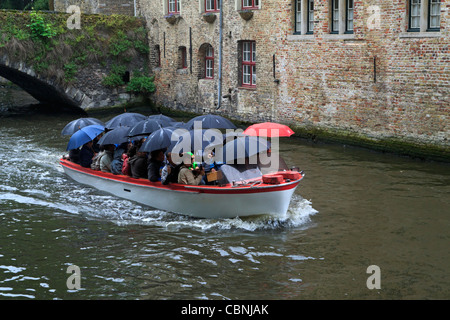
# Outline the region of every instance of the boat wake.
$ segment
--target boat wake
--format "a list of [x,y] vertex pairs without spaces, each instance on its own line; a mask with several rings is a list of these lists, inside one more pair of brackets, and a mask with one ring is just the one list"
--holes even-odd
[[92,211],[87,214],[88,216],[107,219],[119,225],[124,225],[135,224],[162,227],[174,231],[182,229],[195,229],[200,231],[241,230],[247,231],[270,230],[299,227],[306,228],[310,227],[312,223],[311,216],[319,212],[312,207],[311,202],[297,195],[294,195],[287,213],[284,218],[265,215],[241,218],[239,217],[228,219],[200,219],[159,210],[152,210],[138,204],[112,197],[103,198],[103,202],[107,202],[108,210]]

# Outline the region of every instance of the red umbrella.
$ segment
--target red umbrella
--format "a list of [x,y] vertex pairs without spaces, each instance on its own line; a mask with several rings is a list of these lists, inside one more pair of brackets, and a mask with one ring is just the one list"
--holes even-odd
[[274,136],[281,137],[290,137],[295,132],[287,126],[282,124],[269,122],[264,123],[260,123],[249,126],[243,133],[247,135],[253,136],[276,137]]

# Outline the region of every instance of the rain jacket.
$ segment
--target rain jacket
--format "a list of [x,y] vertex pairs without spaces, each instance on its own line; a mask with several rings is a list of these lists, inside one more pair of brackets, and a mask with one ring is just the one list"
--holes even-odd
[[100,170],[104,172],[111,172],[111,164],[113,156],[113,152],[111,151],[105,151],[104,155],[101,157],[100,162]]
[[198,185],[201,183],[203,175],[197,175],[199,176],[195,177],[193,171],[188,168],[184,166],[180,169],[180,171],[178,177],[178,183],[182,184],[193,185]]

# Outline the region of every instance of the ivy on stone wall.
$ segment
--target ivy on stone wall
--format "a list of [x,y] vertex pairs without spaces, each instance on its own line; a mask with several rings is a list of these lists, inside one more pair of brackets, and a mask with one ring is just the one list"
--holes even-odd
[[142,20],[130,16],[112,15],[105,16],[82,14],[81,19],[81,29],[69,29],[66,22],[71,15],[63,13],[28,12],[22,11],[10,11],[0,10],[0,54],[6,53],[11,62],[22,62],[29,66],[42,76],[54,79],[55,83],[66,84],[77,79],[77,75],[83,70],[89,70],[90,66],[98,64],[105,70],[110,70],[110,74],[105,76],[104,84],[113,87],[126,85],[117,76],[117,70],[130,70],[132,61],[138,56],[142,57],[143,61],[148,61],[149,48],[147,41],[147,32]]

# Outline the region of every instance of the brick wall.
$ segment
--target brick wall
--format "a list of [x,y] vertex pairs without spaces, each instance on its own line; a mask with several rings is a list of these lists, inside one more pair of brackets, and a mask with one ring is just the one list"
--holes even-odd
[[[246,21],[238,12],[240,0],[223,0],[223,71],[221,111],[233,118],[255,122],[267,120],[282,122],[305,128],[321,128],[361,134],[378,139],[392,137],[449,147],[450,120],[449,19],[450,0],[441,0],[440,32],[408,32],[408,0],[354,0],[354,33],[330,34],[331,13],[329,0],[315,0],[314,13],[314,29],[312,34],[294,34],[295,0],[259,0],[260,7],[252,11],[253,17]],[[179,18],[173,24],[166,18],[168,11],[167,0],[139,0],[138,13],[147,19],[153,70],[156,76],[157,90],[155,97],[157,101],[171,107],[199,112],[215,111],[218,101],[219,39],[219,13],[214,22],[207,22],[203,16],[204,0],[182,0]],[[253,89],[240,86],[239,43],[246,40],[256,41],[256,85]],[[204,52],[202,48],[209,43],[214,49],[214,80],[201,79]],[[188,68],[179,69],[179,46],[186,47]],[[154,49],[159,46],[160,54],[155,54]]]
[[[299,127],[313,127],[351,131],[378,138],[397,137],[448,146],[450,105],[449,38],[448,27],[450,0],[441,2],[441,28],[439,32],[408,33],[407,0],[389,1],[354,1],[354,34],[330,34],[330,0],[316,0],[314,11],[314,31],[312,35],[294,34],[294,0],[261,0],[260,8],[253,11],[253,17],[247,21],[240,16],[235,0],[224,0],[223,53],[223,78],[221,110],[234,118],[252,121],[270,120],[289,123]],[[161,49],[161,67],[155,69],[158,86],[157,100],[172,107],[189,109],[199,112],[214,110],[217,103],[219,36],[219,14],[212,24],[202,19],[201,4],[198,0],[182,0],[180,18],[175,24],[168,23],[165,18],[167,7],[160,2],[142,0],[140,13],[146,17],[154,31],[150,31],[152,45],[159,45]],[[256,40],[256,57],[257,83],[255,88],[245,88],[239,85],[239,56],[238,43],[243,40]],[[201,55],[199,50],[204,43],[212,44],[215,54],[215,80],[198,79]],[[192,51],[192,73],[190,62],[187,71],[177,68],[177,46],[185,46]]]
[[54,0],[54,10],[60,12],[66,12],[66,9],[71,5],[78,5],[83,13],[110,14],[134,15],[134,0]]

